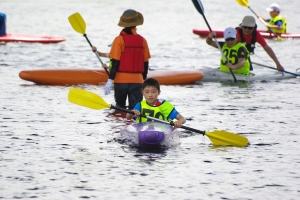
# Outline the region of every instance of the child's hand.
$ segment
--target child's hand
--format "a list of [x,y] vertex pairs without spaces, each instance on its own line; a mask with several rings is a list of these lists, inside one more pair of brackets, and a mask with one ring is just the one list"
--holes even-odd
[[229,62],[225,65],[230,69],[234,69],[234,65],[233,65]]
[[92,47],[92,51],[95,52],[97,51],[97,48],[93,46]]
[[108,69],[110,68],[104,63],[103,62],[102,66],[105,70],[105,68]]
[[135,113],[134,114],[135,117],[140,115],[140,112],[137,110],[131,110]]
[[178,120],[174,122],[174,126],[175,128],[179,128],[183,125],[182,124],[181,120]]

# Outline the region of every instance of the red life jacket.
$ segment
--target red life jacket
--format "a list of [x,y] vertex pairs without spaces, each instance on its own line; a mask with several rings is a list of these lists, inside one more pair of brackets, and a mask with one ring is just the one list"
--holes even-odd
[[143,73],[144,71],[144,63],[143,42],[143,37],[139,35],[135,35],[121,34],[124,40],[125,45],[124,50],[124,51],[121,55],[119,68],[118,71],[122,72],[139,73]]

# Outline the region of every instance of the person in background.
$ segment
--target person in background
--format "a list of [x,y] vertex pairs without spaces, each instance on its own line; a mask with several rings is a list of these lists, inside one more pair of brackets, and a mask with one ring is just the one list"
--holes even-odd
[[[224,36],[225,42],[218,42],[220,47],[222,48],[222,51],[227,60],[228,61],[224,60],[223,55],[221,58],[220,66],[220,70],[226,72],[230,72],[231,68],[234,73],[239,74],[248,75],[250,71],[250,64],[249,59],[248,59],[250,55],[246,47],[243,43],[238,43],[237,39],[236,38],[236,30],[231,27],[227,27],[224,32]],[[216,34],[215,32],[211,32],[206,39],[206,43],[216,48],[218,48],[217,44],[212,39]]]
[[136,123],[147,122],[148,120],[150,121],[152,120],[147,118],[139,116],[142,114],[143,115],[154,117],[158,119],[159,119],[170,122],[175,119],[177,120],[172,123],[174,123],[174,127],[178,128],[182,126],[186,121],[186,120],[176,109],[170,102],[162,99],[157,99],[161,92],[159,83],[156,79],[152,78],[147,78],[144,82],[142,86],[142,93],[145,99],[140,102],[137,103],[133,109],[134,115],[132,114],[127,113],[126,117],[129,121],[130,120],[134,117],[136,117]]
[[268,11],[270,15],[271,18],[267,19],[264,18],[259,15],[257,15],[258,19],[260,16],[264,21],[268,23],[267,27],[271,30],[271,32],[275,33],[280,34],[286,33],[287,29],[287,23],[285,17],[284,17],[280,15],[280,10],[281,10],[278,4],[274,3],[269,6],[271,7],[266,8],[266,11]]
[[[283,66],[280,63],[271,47],[267,44],[265,40],[257,29],[256,21],[254,17],[252,16],[245,16],[242,21],[242,22],[239,27],[236,28],[237,34],[237,38],[238,42],[240,42],[245,43],[247,48],[250,53],[250,54],[254,54],[255,44],[257,42],[260,44],[269,56],[275,63],[278,71],[280,71],[284,70]],[[250,58],[249,57],[250,65],[250,69],[252,70],[253,69]]]
[[6,15],[5,14],[0,12],[0,36],[5,36],[6,34]]
[[[137,33],[136,25],[143,25],[144,19],[142,14],[132,9],[127,9],[121,16],[118,24],[120,27],[124,27],[118,36],[114,40],[112,44],[110,52],[108,56],[111,60],[112,65],[110,71],[109,78],[105,86],[105,95],[109,94],[112,87],[114,80],[114,93],[115,99],[117,106],[124,108],[126,107],[127,96],[128,98],[129,104],[128,108],[131,109],[135,106],[135,104],[143,99],[142,90],[142,83],[147,77],[148,72],[149,60],[151,57],[148,45],[146,39]],[[96,48],[92,48],[93,52],[98,50]]]

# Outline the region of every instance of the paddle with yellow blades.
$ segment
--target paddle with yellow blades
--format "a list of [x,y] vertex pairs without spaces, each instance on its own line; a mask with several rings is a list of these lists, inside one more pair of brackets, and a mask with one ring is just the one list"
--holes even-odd
[[[193,3],[198,12],[202,15],[210,31],[211,33],[212,31],[212,30],[204,14],[204,8],[200,0],[192,0]],[[228,61],[223,52],[215,36],[213,37],[217,46],[220,51],[222,56],[227,63]],[[237,82],[237,80],[232,70],[232,69],[229,68],[231,74],[234,80],[234,82]]]
[[[92,48],[92,45],[87,36],[85,32],[86,30],[86,24],[84,20],[81,15],[77,12],[69,16],[68,19],[71,25],[76,32],[83,34],[87,41],[90,45]],[[101,64],[103,64],[103,63],[100,57],[96,51],[95,53]],[[108,69],[104,68],[107,74],[109,75]]]
[[[249,5],[247,0],[236,0],[241,6],[245,6],[249,8],[256,17],[257,15],[253,9],[252,11],[252,9]],[[267,30],[269,30],[276,36],[278,40],[282,40],[282,39],[279,35],[275,33],[269,28],[268,28],[268,24],[265,22],[263,18],[259,16],[260,21],[269,29]]]
[[[134,114],[133,111],[132,111],[114,106],[107,103],[98,95],[92,92],[85,90],[75,88],[71,88],[69,91],[68,98],[69,101],[75,104],[97,110],[106,108],[119,110],[127,113]],[[243,147],[248,145],[248,139],[245,137],[235,134],[221,130],[217,130],[212,132],[207,132],[188,127],[185,126],[181,126],[182,129],[184,129],[202,134],[202,135],[206,135],[211,141],[214,145],[223,146],[232,146]],[[154,121],[158,121],[162,123],[168,124],[172,126],[174,122],[167,122],[153,117],[142,115],[140,117],[144,117]]]

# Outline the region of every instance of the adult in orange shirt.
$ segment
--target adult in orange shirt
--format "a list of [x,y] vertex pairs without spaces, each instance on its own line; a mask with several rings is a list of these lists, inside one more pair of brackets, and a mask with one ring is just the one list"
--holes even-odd
[[[237,41],[245,43],[248,50],[251,54],[254,54],[255,43],[258,42],[263,48],[270,57],[276,64],[278,72],[284,70],[283,66],[280,63],[271,47],[267,44],[265,40],[262,36],[257,29],[256,21],[254,17],[252,16],[245,16],[242,21],[242,22],[239,27],[236,28],[237,32]],[[251,71],[252,69],[252,63],[251,65]]]
[[[114,80],[114,87],[116,106],[124,108],[126,107],[127,96],[128,98],[129,104],[128,108],[131,109],[139,102],[143,100],[142,89],[142,83],[147,77],[149,65],[149,60],[151,57],[148,45],[146,39],[139,35],[136,30],[136,26],[142,25],[144,20],[142,14],[132,9],[127,9],[121,16],[118,24],[120,27],[124,27],[118,36],[114,40],[108,57],[111,58],[112,66],[110,70],[109,78],[105,86],[105,95],[109,94]],[[96,47],[91,49],[95,51]],[[102,53],[98,52],[99,56]]]

